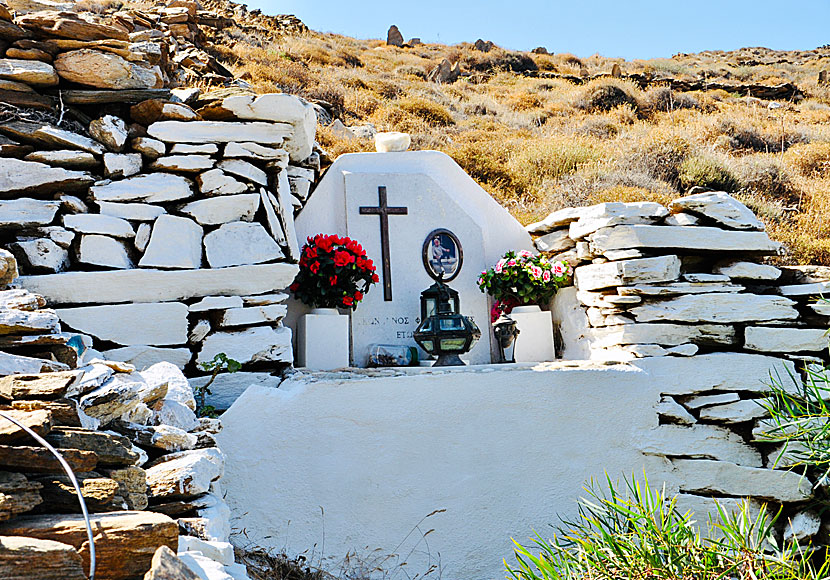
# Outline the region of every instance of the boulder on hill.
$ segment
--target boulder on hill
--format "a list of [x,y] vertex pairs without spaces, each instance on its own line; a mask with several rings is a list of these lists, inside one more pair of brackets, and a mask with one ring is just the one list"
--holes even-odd
[[403,37],[401,33],[396,25],[392,25],[389,29],[387,35],[387,39],[386,44],[392,46],[402,47],[404,43]]

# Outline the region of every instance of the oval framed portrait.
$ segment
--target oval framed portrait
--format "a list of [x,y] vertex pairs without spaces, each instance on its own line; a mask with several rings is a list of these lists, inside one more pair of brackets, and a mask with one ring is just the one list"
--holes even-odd
[[422,259],[424,267],[428,275],[436,281],[440,279],[444,282],[450,281],[457,277],[463,265],[463,249],[456,235],[447,229],[436,229],[429,233],[423,244]]

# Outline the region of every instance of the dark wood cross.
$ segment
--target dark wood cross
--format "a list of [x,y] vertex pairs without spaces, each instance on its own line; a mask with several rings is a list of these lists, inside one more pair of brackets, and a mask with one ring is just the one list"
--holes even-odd
[[358,208],[361,215],[380,215],[380,229],[382,253],[382,274],[384,290],[384,301],[392,301],[391,268],[389,238],[389,228],[388,215],[408,215],[408,208],[404,207],[389,207],[387,199],[387,188],[383,186],[378,187],[379,203],[378,207],[371,207],[363,206]]

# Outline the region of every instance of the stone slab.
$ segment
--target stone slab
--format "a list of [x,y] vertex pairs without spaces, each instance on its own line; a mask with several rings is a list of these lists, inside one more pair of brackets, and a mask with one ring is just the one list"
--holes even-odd
[[700,215],[715,221],[724,226],[738,230],[764,230],[764,225],[749,208],[725,192],[704,192],[683,197],[672,201],[669,206],[672,213],[684,211]]
[[224,353],[229,357],[242,363],[289,363],[293,361],[293,356],[291,342],[291,330],[286,327],[273,328],[266,326],[260,326],[241,331],[211,333],[205,339],[197,358],[197,363],[210,362],[216,354]]
[[740,497],[750,497],[781,502],[798,502],[808,500],[812,495],[812,484],[808,479],[794,472],[742,466],[723,461],[678,459],[673,461],[673,470],[677,477],[681,491],[689,493],[714,493]]
[[702,425],[683,426],[675,425],[662,425],[654,429],[641,432],[638,447],[645,455],[657,455],[667,457],[687,457],[730,462],[751,467],[761,467],[763,463],[762,456],[758,451],[746,444],[740,436],[730,430],[716,426]]
[[174,302],[93,306],[57,309],[57,313],[62,322],[74,329],[101,339],[125,346],[138,345],[151,345],[160,346],[186,344],[188,327],[187,320],[188,309],[186,305]]
[[702,322],[717,323],[725,323],[782,320],[793,320],[799,317],[798,311],[793,306],[795,302],[778,296],[747,294],[717,293],[719,294],[687,295],[631,308],[628,312],[639,322],[679,322],[698,323]]
[[299,268],[292,264],[269,264],[265,265],[250,265],[217,269],[170,271],[147,269],[112,272],[72,272],[52,275],[19,277],[21,286],[32,292],[43,295],[51,304],[67,304],[174,301],[213,295],[242,295],[272,292],[284,289],[291,284]]
[[231,222],[224,225],[204,236],[205,253],[211,268],[221,268],[249,264],[255,264],[284,258],[283,252],[274,240],[260,224],[244,222]]
[[694,250],[701,252],[721,252],[725,251],[744,252],[753,252],[759,254],[778,254],[783,247],[780,243],[772,241],[765,232],[724,230],[712,227],[684,226],[626,225],[609,228],[603,228],[590,235],[590,249],[595,254],[602,254],[610,250],[646,248],[664,251],[674,249]]
[[235,221],[252,221],[260,205],[260,195],[255,193],[238,195],[227,195],[194,201],[183,206],[180,211],[190,216],[202,225],[217,225]]
[[580,290],[594,290],[616,286],[621,286],[652,282],[667,282],[679,279],[681,262],[678,256],[668,255],[652,258],[644,258],[580,266],[575,269],[574,279],[576,287]]
[[95,185],[90,188],[90,196],[96,201],[125,202],[149,202],[147,203],[174,201],[192,197],[193,191],[191,181],[181,176],[165,173],[152,173],[139,175],[102,185]]
[[149,243],[139,263],[140,267],[172,268],[179,269],[199,269],[202,264],[202,242],[203,232],[202,227],[192,220],[184,217],[165,214],[158,217],[154,223]]
[[745,328],[745,347],[749,350],[768,352],[795,353],[808,352],[825,352],[830,344],[830,338],[826,329],[791,328],[773,327],[750,327]]
[[56,167],[41,163],[10,158],[4,158],[0,166],[0,191],[4,197],[12,197],[19,194],[34,193],[46,193],[81,189],[95,181],[89,173]]
[[248,141],[268,145],[281,145],[286,137],[292,135],[292,127],[284,123],[251,122],[247,123],[229,122],[193,121],[160,121],[150,125],[147,130],[149,136],[170,143],[226,143],[238,141],[241,135]]

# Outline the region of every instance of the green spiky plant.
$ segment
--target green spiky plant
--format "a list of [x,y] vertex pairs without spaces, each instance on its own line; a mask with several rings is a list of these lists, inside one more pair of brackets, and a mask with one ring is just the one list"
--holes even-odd
[[550,540],[537,533],[530,548],[516,543],[516,565],[505,564],[510,578],[517,580],[732,580],[818,580],[826,578],[830,572],[830,562],[815,568],[811,556],[812,550],[799,546],[797,542],[777,543],[773,531],[777,516],[771,516],[764,508],[754,520],[745,501],[736,512],[728,512],[718,504],[718,516],[708,521],[708,534],[703,536],[692,512],[679,512],[676,496],[668,496],[664,489],[651,488],[646,477],[642,483],[631,479],[619,490],[607,475],[604,489],[592,482],[586,489],[588,496],[579,501],[577,518],[563,521]]

